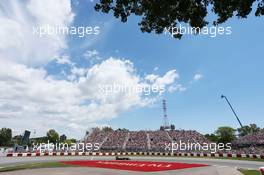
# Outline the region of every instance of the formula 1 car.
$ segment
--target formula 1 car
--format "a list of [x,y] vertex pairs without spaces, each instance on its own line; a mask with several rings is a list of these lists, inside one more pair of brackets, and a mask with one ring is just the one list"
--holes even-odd
[[116,160],[132,160],[128,157],[122,157],[116,156]]

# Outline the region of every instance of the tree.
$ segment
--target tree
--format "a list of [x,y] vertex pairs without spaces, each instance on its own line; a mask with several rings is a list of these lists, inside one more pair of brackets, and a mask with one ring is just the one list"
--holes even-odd
[[16,145],[17,145],[21,143],[22,135],[17,135],[12,138],[12,143]]
[[[260,16],[264,15],[264,0],[114,0],[100,0],[100,2],[95,5],[95,10],[105,13],[113,12],[113,14],[116,18],[120,18],[122,22],[126,22],[131,14],[142,17],[140,22],[138,24],[142,32],[147,32],[149,33],[153,31],[158,34],[162,33],[166,28],[177,27],[180,23],[184,23],[188,24],[192,27],[196,27],[201,28],[209,24],[206,18],[210,9],[218,18],[212,24],[217,25],[225,22],[232,17],[236,16],[239,18],[246,18],[252,12],[253,6],[257,5],[256,6],[255,11],[255,16]],[[174,37],[180,39],[182,35],[177,33]]]
[[106,126],[107,127],[103,127],[102,130],[104,132],[112,132],[114,130],[110,127]]
[[218,142],[221,143],[230,143],[234,140],[236,139],[236,135],[235,134],[236,130],[234,128],[226,126],[222,126],[224,127],[219,127],[216,132],[216,136],[219,138]]
[[60,142],[64,142],[67,138],[68,137],[64,134],[60,136]]
[[59,135],[54,129],[50,129],[47,133],[47,137],[50,143],[54,143],[55,144],[59,139]]
[[0,131],[0,146],[11,146],[12,132],[13,131],[9,128],[2,128]]
[[238,132],[240,137],[250,134],[252,134],[256,133],[260,131],[260,128],[255,124],[249,124],[251,125],[247,125],[240,128],[238,128]]
[[46,136],[41,137],[31,138],[30,141],[36,144],[39,143],[39,144],[42,143],[48,143],[48,137]]
[[206,134],[205,137],[210,141],[217,143],[219,142],[219,137],[217,135],[213,134]]
[[77,140],[73,138],[65,140],[65,143],[69,145],[77,143]]
[[72,142],[70,139],[68,139],[63,142],[69,146],[71,146]]

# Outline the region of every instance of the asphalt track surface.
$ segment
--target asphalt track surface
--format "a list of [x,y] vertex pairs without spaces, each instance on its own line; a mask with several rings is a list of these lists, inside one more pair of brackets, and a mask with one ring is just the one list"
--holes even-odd
[[241,175],[243,174],[234,169],[226,167],[225,168],[208,166],[209,167],[203,168],[192,168],[181,170],[172,171],[151,172],[141,172],[129,171],[119,170],[95,168],[88,168],[84,167],[78,168],[74,167],[62,168],[51,168],[35,169],[23,170],[8,172],[1,173],[1,175],[147,175],[145,174],[152,175]]
[[[157,157],[141,156],[143,157],[137,156],[130,156],[131,160],[148,161],[156,161],[171,162],[186,163],[201,164],[205,164],[213,166],[224,167],[240,168],[251,169],[259,169],[260,167],[264,167],[264,162],[238,160],[222,159],[201,158],[197,158],[175,157]],[[6,166],[23,164],[27,163],[48,162],[60,161],[75,160],[113,160],[116,158],[113,156],[53,156],[47,157],[49,156],[44,156],[42,157],[0,157],[0,168]]]

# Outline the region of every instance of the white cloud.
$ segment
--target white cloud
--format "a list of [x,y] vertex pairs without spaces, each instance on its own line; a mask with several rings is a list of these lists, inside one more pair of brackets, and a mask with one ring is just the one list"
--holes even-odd
[[[45,24],[67,26],[72,22],[74,14],[72,13],[70,0],[30,0],[26,1],[12,0],[2,0],[0,3],[1,7],[0,16],[0,92],[0,127],[11,127],[17,131],[21,131],[25,129],[36,130],[44,135],[47,129],[54,128],[62,133],[72,136],[81,136],[85,129],[99,121],[116,117],[121,113],[127,111],[132,108],[145,106],[155,101],[160,94],[155,94],[149,97],[144,96],[142,92],[138,91],[126,92],[121,91],[105,94],[100,91],[100,85],[110,85],[114,82],[118,84],[126,84],[130,87],[153,85],[166,88],[175,84],[175,80],[179,79],[179,74],[174,70],[169,71],[162,76],[153,74],[143,77],[138,74],[131,61],[124,59],[123,60],[112,58],[102,61],[100,60],[99,53],[95,50],[90,50],[85,53],[84,57],[95,59],[101,61],[89,68],[85,67],[77,67],[75,63],[67,56],[63,55],[62,51],[67,47],[67,38],[63,35],[48,35],[42,38],[32,34],[32,26]],[[64,72],[66,79],[57,79],[51,75],[43,67],[52,60],[56,60],[57,64],[67,64],[71,65],[69,73]]]
[[160,86],[164,86],[172,84],[174,81],[180,78],[179,74],[175,71],[177,70],[172,70],[168,71],[163,77],[160,77],[156,78],[155,83],[155,85]]
[[195,74],[193,78],[194,81],[197,81],[203,78],[203,75],[201,74]]
[[99,52],[96,50],[87,50],[83,55],[84,58],[90,62],[90,64],[93,64],[103,59],[99,56]]
[[62,64],[63,66],[63,64],[74,65],[70,59],[69,56],[65,55],[62,56],[56,59],[56,63],[58,64]]
[[97,50],[88,50],[83,54],[85,58],[89,59],[93,57],[97,57],[99,53],[98,52]]
[[40,25],[56,25],[65,26],[69,25],[72,21],[74,15],[71,10],[71,0],[44,0],[31,0],[27,1],[13,0],[2,0],[0,3],[1,7],[0,18],[0,39],[1,37],[0,46],[0,55],[1,59],[7,59],[12,60],[16,62],[25,64],[30,65],[40,65],[45,64],[54,59],[60,56],[61,49],[67,48],[66,40],[66,36],[62,35],[49,35],[44,37],[40,37],[33,34],[33,27]]
[[[84,69],[72,67],[72,73],[78,77],[74,81],[58,80],[49,75],[44,69],[36,68],[31,68],[27,66],[2,59],[0,59],[0,112],[1,122],[0,127],[6,126],[22,130],[25,129],[36,130],[44,134],[47,129],[52,128],[69,135],[79,136],[83,134],[86,128],[99,121],[116,117],[121,113],[126,111],[134,107],[141,107],[147,105],[155,100],[155,97],[147,97],[138,91],[133,91],[129,93],[122,91],[115,92],[106,94],[100,91],[99,85],[109,85],[114,82],[118,84],[125,83],[132,87],[147,84],[144,79],[138,75],[134,67],[133,63],[128,60],[122,60],[110,58],[89,68]],[[158,76],[159,84],[169,85],[174,82],[176,71],[168,71],[164,76]]]
[[178,92],[176,91],[181,92],[186,91],[186,87],[184,87],[180,84],[175,84],[177,85],[173,85],[169,86],[168,91],[172,93],[173,92]]
[[159,76],[154,74],[150,74],[145,77],[146,80],[151,82],[155,82]]
[[71,69],[71,73],[73,73],[70,75],[75,75],[79,77],[81,76],[85,76],[86,72],[87,74],[87,69],[83,68],[74,67]]

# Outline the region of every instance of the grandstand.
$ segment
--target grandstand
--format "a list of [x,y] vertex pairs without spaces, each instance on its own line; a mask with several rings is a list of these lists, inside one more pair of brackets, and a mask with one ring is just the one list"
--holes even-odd
[[149,137],[147,132],[145,131],[130,131],[132,132],[128,132],[128,140],[125,146],[125,149],[128,151],[133,152],[142,151],[149,150],[150,148]]
[[264,154],[264,129],[263,129],[259,131],[260,132],[249,134],[247,135],[239,138],[232,143],[235,152],[241,154],[243,153],[248,154]]
[[123,150],[127,141],[128,136],[129,132],[126,130],[116,130],[112,132],[109,132],[107,136],[108,137],[103,138],[104,142],[101,143],[101,149],[103,150],[112,151],[116,150],[119,151]]
[[[96,143],[100,143],[100,151],[105,152],[161,152],[166,152],[165,147],[166,143],[177,142],[181,141],[182,142],[201,143],[199,144],[208,143],[212,143],[200,133],[194,130],[157,130],[153,131],[147,130],[134,131],[130,131],[126,129],[110,130],[107,131],[96,128],[87,136],[86,142]],[[243,137],[239,138],[232,143],[232,150],[228,152],[220,152],[218,153],[245,154],[256,154],[263,155],[264,151],[264,129],[259,132],[254,134],[250,134]]]
[[235,140],[233,144],[239,146],[249,146],[253,144],[254,145],[264,145],[264,129],[263,129],[256,133],[250,134],[249,134],[236,140]]
[[121,129],[110,131],[100,130],[99,128],[95,128],[87,137],[86,142],[100,143],[101,151],[117,151],[140,152],[161,152],[165,151],[165,147],[166,143],[171,143],[172,141],[177,142],[181,141],[184,142],[207,143],[211,143],[204,136],[196,131],[191,130],[185,131],[187,130],[174,130],[166,131],[168,130],[145,131],[130,131],[125,129]]

